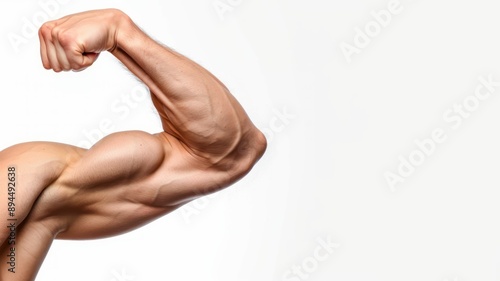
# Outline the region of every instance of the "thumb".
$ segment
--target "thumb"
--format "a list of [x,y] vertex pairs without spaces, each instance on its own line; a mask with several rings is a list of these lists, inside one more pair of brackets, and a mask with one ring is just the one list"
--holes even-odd
[[88,53],[86,52],[82,54],[80,68],[75,70],[79,71],[83,70],[88,67],[92,65],[98,58],[100,54],[101,53],[96,53],[90,52]]

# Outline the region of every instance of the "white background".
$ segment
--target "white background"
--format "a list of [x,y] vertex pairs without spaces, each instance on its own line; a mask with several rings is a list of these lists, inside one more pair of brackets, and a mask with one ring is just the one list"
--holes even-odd
[[[140,229],[118,237],[94,241],[55,241],[41,269],[37,280],[108,281],[193,280],[238,280],[445,281],[500,280],[500,240],[499,145],[500,89],[477,105],[456,129],[443,119],[443,114],[473,95],[481,76],[500,80],[500,5],[494,0],[458,1],[400,0],[398,13],[380,30],[374,29],[369,43],[347,59],[340,46],[343,42],[355,46],[356,28],[363,30],[375,22],[371,12],[386,9],[391,0],[319,1],[270,0],[114,1],[41,1],[56,3],[48,9],[36,1],[9,1],[1,2],[0,47],[1,74],[0,148],[5,148],[15,143],[42,140],[81,145],[95,141],[101,133],[137,129],[157,133],[161,128],[148,100],[137,98],[133,105],[124,105],[122,98],[136,91],[139,82],[108,54],[103,54],[95,65],[84,72],[56,74],[43,69],[39,58],[38,41],[27,22],[40,24],[36,17],[55,19],[74,12],[107,7],[119,8],[126,12],[151,36],[202,64],[222,80],[245,107],[255,124],[267,133],[269,141],[268,152],[248,177],[213,197],[193,203]],[[384,176],[388,171],[397,174],[401,160],[420,150],[414,141],[429,138],[436,129],[444,130],[446,141],[436,146],[409,177],[391,189]],[[313,255],[324,239],[340,245],[320,261]],[[223,3],[232,8],[225,11],[217,10],[214,5]],[[299,267],[303,275],[290,273],[294,266]]]

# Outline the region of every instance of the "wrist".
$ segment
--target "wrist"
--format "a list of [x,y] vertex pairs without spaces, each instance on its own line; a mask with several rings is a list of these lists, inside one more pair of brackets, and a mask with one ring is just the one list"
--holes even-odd
[[141,35],[140,29],[137,26],[128,15],[123,12],[119,10],[115,10],[114,19],[116,24],[114,32],[114,43],[113,47],[108,51],[114,55],[118,50],[126,50],[126,47],[130,45],[139,40],[139,41],[144,39],[137,38]]

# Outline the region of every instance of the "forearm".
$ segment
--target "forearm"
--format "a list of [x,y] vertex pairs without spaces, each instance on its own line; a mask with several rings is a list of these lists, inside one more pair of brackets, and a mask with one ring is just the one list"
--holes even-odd
[[154,96],[165,109],[161,112],[165,131],[177,137],[196,152],[214,155],[224,155],[231,152],[246,134],[252,134],[257,131],[240,105],[223,84],[211,73],[191,60],[157,43],[145,34],[125,16],[117,33],[117,44],[112,53],[149,87]]

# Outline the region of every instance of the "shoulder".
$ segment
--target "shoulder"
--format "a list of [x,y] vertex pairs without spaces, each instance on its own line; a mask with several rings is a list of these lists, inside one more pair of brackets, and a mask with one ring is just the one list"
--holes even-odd
[[72,162],[80,158],[81,149],[73,146],[52,142],[27,142],[11,146],[0,152],[0,161],[2,165],[19,166],[21,170],[39,171],[43,171],[49,178],[56,177]]

